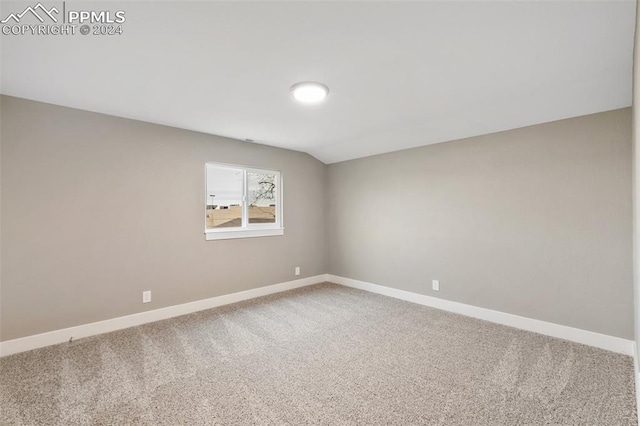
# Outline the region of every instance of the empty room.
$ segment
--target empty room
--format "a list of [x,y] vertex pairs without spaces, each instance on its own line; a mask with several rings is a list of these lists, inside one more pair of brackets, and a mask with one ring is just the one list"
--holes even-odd
[[640,143],[640,50],[636,0],[458,1],[1,1],[0,15],[0,425],[637,425],[640,327],[639,231]]

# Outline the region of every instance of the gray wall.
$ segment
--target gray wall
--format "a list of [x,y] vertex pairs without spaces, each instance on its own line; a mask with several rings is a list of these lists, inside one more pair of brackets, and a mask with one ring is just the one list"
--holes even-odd
[[[633,339],[631,148],[631,109],[624,109],[478,137],[434,145],[329,165],[328,181],[329,273],[341,276],[606,334]],[[431,279],[440,279],[441,291],[431,291]]]
[[[640,264],[638,258],[640,254],[640,206],[639,202],[640,190],[640,109],[637,104],[640,100],[640,10],[636,5],[636,27],[634,45],[633,90],[633,105],[632,109],[633,113],[632,124],[633,132],[633,254],[634,302],[635,306],[634,313],[634,318],[636,349],[636,358],[640,361],[640,317]],[[636,381],[640,380],[636,374]],[[636,385],[636,389],[640,389],[640,386]]]
[[[0,340],[8,340],[25,336],[315,275],[326,273],[324,216],[323,212],[326,166],[305,153],[279,149],[167,127],[3,96],[1,100],[1,128],[2,254]],[[284,180],[284,214],[285,236],[207,242],[204,238],[204,165],[208,160],[282,170]],[[153,291],[153,303],[141,305],[141,292],[148,289]],[[302,267],[302,276],[294,277],[294,266]]]
[[[306,154],[3,96],[0,105],[1,167],[1,239],[0,341],[292,280],[294,266],[302,266],[302,278],[325,272],[625,338],[633,338],[631,167],[631,109],[626,109],[325,166]],[[203,233],[204,163],[210,160],[283,170],[285,185],[285,236],[205,242]],[[153,303],[141,305],[141,291],[153,290]],[[441,279],[441,292],[430,291],[430,279]]]

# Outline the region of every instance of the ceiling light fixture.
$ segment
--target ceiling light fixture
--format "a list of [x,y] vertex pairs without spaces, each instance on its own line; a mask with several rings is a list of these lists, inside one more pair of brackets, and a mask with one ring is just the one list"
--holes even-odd
[[329,94],[329,88],[325,85],[318,82],[306,81],[304,82],[300,82],[293,85],[290,90],[292,95],[297,101],[305,103],[316,103],[323,100]]

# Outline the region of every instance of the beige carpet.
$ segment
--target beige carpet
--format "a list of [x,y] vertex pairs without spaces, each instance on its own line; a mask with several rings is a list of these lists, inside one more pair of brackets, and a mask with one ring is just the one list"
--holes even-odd
[[511,425],[569,424],[582,425],[636,425],[632,358],[331,284],[323,284],[177,318],[0,359],[0,425],[44,424],[51,425],[107,424],[112,425],[284,424]]

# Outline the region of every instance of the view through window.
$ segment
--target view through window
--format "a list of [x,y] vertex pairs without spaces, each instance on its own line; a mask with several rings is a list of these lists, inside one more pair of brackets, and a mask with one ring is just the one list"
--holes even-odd
[[[229,238],[237,237],[227,233],[231,231],[254,231],[251,236],[258,236],[281,235],[263,231],[271,229],[281,229],[281,177],[280,172],[276,171],[208,163],[206,169],[207,192],[206,197],[206,227],[205,232],[209,234],[216,231],[227,232],[226,236],[213,237],[210,239]],[[246,235],[236,235],[241,238]]]

